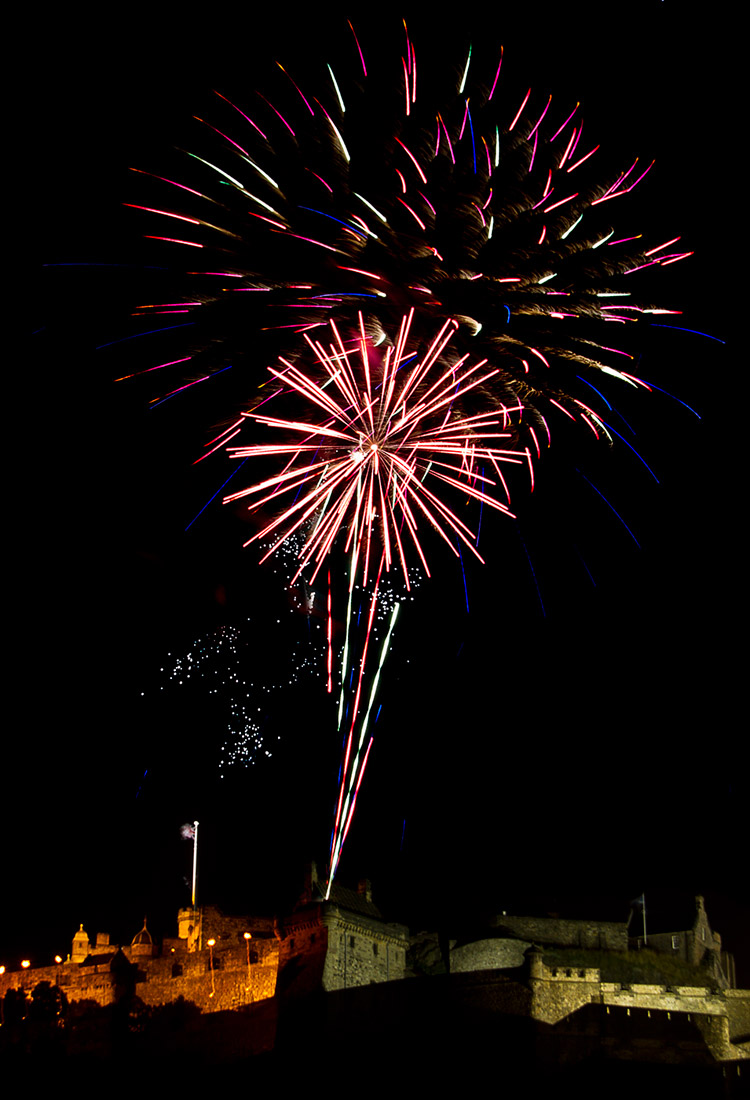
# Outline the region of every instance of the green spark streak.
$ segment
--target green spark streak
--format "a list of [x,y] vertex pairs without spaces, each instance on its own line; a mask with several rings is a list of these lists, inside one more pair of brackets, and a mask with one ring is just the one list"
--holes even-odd
[[349,630],[352,617],[353,581],[356,566],[355,561],[356,545],[353,540],[352,551],[352,557],[350,569],[350,581],[345,640],[342,659],[341,674],[341,688],[339,705],[337,730],[340,730],[342,720],[346,679],[349,644]]
[[470,45],[465,67],[461,83],[459,90],[459,94],[463,94],[468,74],[471,58],[472,46]]
[[341,817],[341,825],[331,862],[332,869],[337,866],[350,812],[350,804],[359,779],[358,775],[359,763],[366,736],[366,732],[377,691],[381,669],[386,657],[399,610],[401,605],[397,602],[394,606],[388,631],[382,647],[379,663],[371,691],[367,710],[363,720],[356,754],[351,770],[351,778]]

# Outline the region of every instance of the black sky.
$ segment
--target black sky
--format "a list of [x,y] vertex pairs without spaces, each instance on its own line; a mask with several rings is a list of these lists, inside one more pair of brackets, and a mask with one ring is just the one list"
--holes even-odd
[[[370,874],[392,908],[422,921],[494,907],[570,911],[587,906],[624,917],[630,898],[707,895],[710,918],[735,950],[747,909],[747,759],[736,717],[740,666],[731,636],[737,620],[736,489],[732,488],[725,412],[734,352],[715,340],[662,330],[647,337],[640,371],[699,411],[701,422],[666,397],[631,404],[641,451],[660,476],[658,487],[637,462],[620,453],[586,461],[638,537],[640,549],[572,471],[577,456],[552,453],[518,527],[486,529],[488,567],[468,570],[469,616],[455,562],[441,561],[434,582],[422,587],[396,640],[375,748],[342,867],[343,875]],[[190,857],[177,834],[182,820],[202,818],[204,899],[250,908],[293,894],[301,861],[325,855],[338,756],[329,705],[312,683],[299,685],[267,720],[281,739],[273,761],[218,779],[219,719],[195,694],[161,691],[164,660],[228,622],[240,626],[254,672],[270,676],[307,642],[308,624],[241,544],[240,523],[213,510],[186,536],[183,529],[205,498],[205,484],[192,478],[189,433],[179,422],[155,430],[140,406],[112,385],[106,358],[94,349],[123,333],[122,298],[138,292],[139,270],[42,267],[34,300],[36,365],[23,375],[18,572],[11,598],[20,604],[11,690],[23,718],[12,735],[3,806],[8,891],[1,939],[11,953],[69,938],[80,920],[124,936],[146,910],[168,935]],[[582,102],[588,133],[612,150],[658,161],[634,207],[648,229],[681,239],[696,257],[664,270],[660,298],[686,311],[677,323],[729,341],[724,301],[725,231],[726,72],[723,27],[689,24],[682,4],[644,3],[594,23],[585,4],[527,19],[499,14],[470,25],[408,20],[421,68],[462,56],[469,41],[503,44],[508,97],[527,88]],[[147,164],[204,104],[211,88],[257,87],[275,57],[314,84],[327,61],[350,52],[346,20],[271,16],[257,23],[219,14],[193,26],[105,22],[93,48],[82,26],[49,27],[37,63],[39,95],[31,106],[31,244],[36,262],[118,264],[132,250],[132,224],[122,217],[130,164]],[[372,56],[402,48],[399,18],[380,14],[355,25]],[[527,564],[529,550],[545,613]]]

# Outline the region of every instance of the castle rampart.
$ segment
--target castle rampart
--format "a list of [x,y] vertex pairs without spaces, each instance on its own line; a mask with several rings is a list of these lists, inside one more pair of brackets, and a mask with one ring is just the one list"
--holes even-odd
[[599,969],[553,966],[546,966],[540,949],[530,949],[529,954],[529,983],[532,991],[531,1016],[550,1024],[555,1024],[590,1003],[604,1005],[608,1013],[612,1009],[637,1010],[664,1013],[668,1021],[673,1014],[681,1014],[695,1020],[713,1057],[720,1061],[750,1059],[750,991],[713,989],[702,986],[667,986],[658,984],[601,982]]

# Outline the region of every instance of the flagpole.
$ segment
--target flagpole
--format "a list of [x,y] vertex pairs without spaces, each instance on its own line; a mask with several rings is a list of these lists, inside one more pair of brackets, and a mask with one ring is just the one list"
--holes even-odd
[[644,946],[647,946],[646,918],[646,913],[645,892],[642,896],[643,904],[643,922],[644,942]]
[[196,819],[193,824],[194,828],[193,833],[194,846],[193,855],[192,896],[192,906],[195,910],[196,898],[197,866],[197,857],[198,827],[199,823]]

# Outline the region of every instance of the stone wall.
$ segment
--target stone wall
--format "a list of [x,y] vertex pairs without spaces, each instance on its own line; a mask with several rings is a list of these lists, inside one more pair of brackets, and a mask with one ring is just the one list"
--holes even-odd
[[617,951],[628,951],[628,926],[624,923],[504,915],[493,918],[490,925],[507,936],[543,945],[567,947],[578,947],[593,950],[603,949]]
[[529,980],[532,994],[531,1011],[532,1017],[553,1025],[598,998],[601,986],[600,971],[596,968],[555,966],[550,968],[544,964],[542,954],[532,949],[528,956],[530,969]]
[[731,989],[726,991],[724,995],[726,1001],[729,1023],[730,1035],[733,1041],[750,1044],[750,990]]
[[601,983],[601,1000],[604,1005],[664,1012],[668,1018],[674,1014],[683,1014],[696,1023],[713,1057],[718,1061],[750,1059],[750,1044],[746,1028],[750,1027],[750,992],[743,990],[711,990],[705,987],[648,985],[642,984],[621,985],[617,983]]
[[276,941],[252,941],[257,961],[247,964],[247,947],[213,948],[213,968],[210,951],[170,955],[139,964],[136,979],[135,992],[146,1004],[156,1006],[172,1003],[180,997],[195,1004],[205,1013],[236,1008],[275,996],[280,950]]
[[160,1006],[173,1003],[181,997],[195,1004],[205,1013],[240,1007],[274,996],[279,964],[279,946],[275,940],[252,941],[256,961],[247,964],[247,949],[243,941],[242,947],[214,948],[212,971],[210,950],[198,952],[173,952],[161,957],[141,957],[131,964],[127,959],[128,948],[116,958],[112,956],[99,963],[80,964],[68,963],[57,966],[16,971],[0,976],[0,998],[10,988],[23,989],[28,995],[40,981],[48,981],[62,990],[69,1002],[91,1000],[102,1006],[112,1004],[126,991],[132,991],[149,1006]]
[[496,938],[477,941],[453,948],[450,953],[450,973],[456,973],[521,967],[524,962],[524,952],[532,945],[524,940],[501,938]]
[[328,948],[323,976],[323,988],[327,991],[398,980],[405,976],[408,941],[408,931],[405,926],[389,924],[343,910],[328,904],[322,914],[322,920],[328,931]]
[[531,1014],[534,1018],[554,1025],[589,1004],[602,1004],[608,1013],[611,1007],[625,1008],[629,1015],[631,1010],[664,1013],[667,1019],[674,1015],[681,1015],[695,1021],[712,1056],[718,1061],[750,1059],[750,992],[687,986],[666,986],[658,984],[626,984],[601,982],[599,969],[545,965],[541,950],[529,951],[529,983],[532,995]]
[[257,936],[267,937],[273,935],[273,923],[272,919],[247,916],[228,916],[215,906],[203,906],[195,908],[182,908],[178,914],[178,936],[189,951],[205,948],[209,939],[213,939],[219,944],[234,945],[243,945],[245,933],[250,933],[254,940]]

